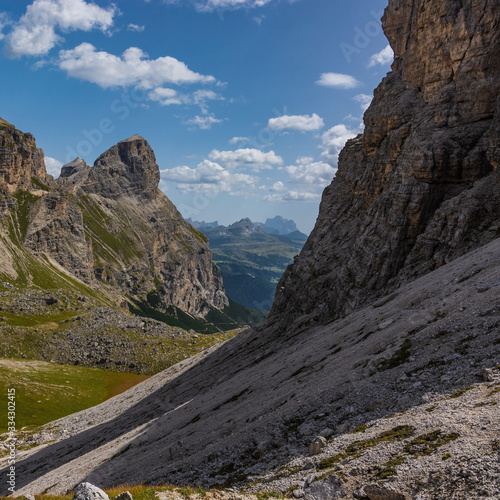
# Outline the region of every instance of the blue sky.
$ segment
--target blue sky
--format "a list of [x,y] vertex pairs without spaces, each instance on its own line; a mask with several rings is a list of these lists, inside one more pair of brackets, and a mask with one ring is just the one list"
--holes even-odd
[[57,177],[61,165],[80,155],[91,165],[102,152],[121,140],[137,133],[146,138],[154,149],[161,172],[161,187],[185,217],[228,224],[247,216],[258,222],[277,215],[295,220],[302,231],[310,232],[317,217],[321,193],[335,175],[338,152],[347,139],[362,131],[362,116],[374,89],[389,70],[393,57],[379,22],[386,0],[120,0],[114,2],[77,0],[0,0],[1,96],[0,115],[24,131],[32,133],[46,153],[48,170]]

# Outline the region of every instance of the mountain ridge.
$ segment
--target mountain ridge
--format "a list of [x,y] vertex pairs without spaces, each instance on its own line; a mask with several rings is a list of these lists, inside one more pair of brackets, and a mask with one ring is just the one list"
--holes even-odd
[[101,155],[91,167],[79,158],[62,167],[62,176],[56,181],[46,174],[42,149],[37,148],[33,136],[16,130],[13,126],[2,124],[0,128],[1,153],[0,174],[0,190],[4,193],[3,204],[4,237],[9,241],[15,233],[15,244],[38,259],[47,256],[86,284],[98,289],[118,305],[127,306],[134,299],[146,303],[151,293],[156,297],[155,306],[165,310],[176,308],[203,319],[213,309],[221,310],[229,305],[218,270],[214,267],[206,238],[185,221],[172,203],[158,188],[160,176],[154,153],[147,141],[137,134],[120,142]]
[[214,261],[220,270],[223,277],[226,291],[229,297],[247,307],[267,313],[271,307],[277,284],[287,265],[291,263],[302,247],[304,240],[302,233],[281,235],[267,233],[263,227],[252,222],[248,217],[228,226],[206,227],[200,229],[209,239]]

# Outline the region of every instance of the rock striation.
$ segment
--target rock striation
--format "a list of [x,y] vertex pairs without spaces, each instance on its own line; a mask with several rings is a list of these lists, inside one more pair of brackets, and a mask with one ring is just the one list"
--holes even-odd
[[[14,244],[39,259],[48,259],[88,285],[104,293],[117,304],[156,309],[174,316],[177,309],[198,317],[204,317],[213,309],[223,310],[229,303],[224,290],[221,274],[213,264],[207,238],[186,222],[171,202],[159,189],[160,173],[153,150],[143,137],[135,135],[117,144],[101,155],[92,168],[79,158],[62,167],[60,178],[55,181],[46,176],[42,150],[37,149],[32,135],[22,133],[6,122],[0,122],[0,139],[6,146],[0,150],[0,187],[7,196],[2,202],[3,228],[9,239],[15,233]],[[13,263],[11,276],[17,276],[16,267]]]
[[500,113],[500,27],[499,4],[497,0],[446,2],[431,0],[391,0],[383,18],[383,27],[396,56],[392,69],[375,91],[374,100],[365,115],[365,132],[347,143],[340,156],[338,173],[330,186],[325,189],[316,226],[298,259],[285,273],[280,283],[271,316],[290,325],[298,316],[309,315],[316,321],[325,322],[351,312],[402,285],[498,237],[500,225],[499,129]]
[[5,194],[11,194],[21,189],[28,190],[32,185],[32,177],[36,177],[40,182],[46,182],[47,177],[44,160],[44,155],[42,150],[36,147],[36,143],[34,137],[30,134],[26,134],[18,130],[12,125],[4,119],[0,118],[0,193]]

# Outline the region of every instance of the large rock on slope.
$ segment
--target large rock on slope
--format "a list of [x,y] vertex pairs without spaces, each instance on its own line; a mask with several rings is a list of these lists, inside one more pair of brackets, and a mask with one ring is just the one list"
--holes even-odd
[[365,133],[347,143],[340,157],[338,174],[324,193],[316,226],[296,263],[289,268],[280,282],[271,316],[289,323],[297,316],[308,314],[320,321],[327,321],[345,314],[407,282],[497,237],[500,218],[499,148],[500,136],[500,2],[496,0],[466,0],[462,2],[427,0],[391,0],[383,18],[383,26],[395,53],[394,67],[376,90],[373,102],[365,115]]

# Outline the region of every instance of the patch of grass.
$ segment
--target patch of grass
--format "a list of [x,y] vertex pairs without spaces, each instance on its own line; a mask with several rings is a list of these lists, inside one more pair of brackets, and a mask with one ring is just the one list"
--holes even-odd
[[255,497],[256,496],[258,500],[267,500],[271,498],[283,499],[287,497],[283,496],[281,493],[274,491],[270,491],[272,492],[259,492],[255,493]]
[[453,399],[461,397],[464,394],[470,390],[473,389],[473,386],[468,386],[470,387],[467,387],[457,391],[450,396],[450,398],[454,398]]
[[[161,486],[155,486],[155,487],[144,485],[137,485],[133,486],[129,485],[124,485],[114,488],[105,490],[111,500],[113,500],[120,494],[129,491],[131,494],[134,500],[157,500],[156,493],[164,491],[173,491],[177,489],[169,485]],[[38,500],[45,500],[45,499],[37,499]],[[46,499],[49,500],[53,499]]]
[[362,424],[355,428],[351,433],[352,434],[359,433],[363,433],[372,426],[367,424]]
[[29,224],[30,219],[29,215],[32,207],[40,198],[36,196],[24,191],[19,191],[13,195],[17,202],[17,213],[18,223],[22,240],[25,238]]
[[474,405],[475,408],[483,407],[488,406],[495,406],[497,405],[497,401],[493,401],[495,400],[491,401],[486,401],[480,402]]
[[259,323],[263,321],[267,318],[267,314],[261,311],[255,309],[251,309],[236,302],[229,297],[229,304],[225,309],[224,307],[223,313],[236,321],[240,326],[247,325],[252,326]]
[[[92,368],[88,368],[36,361],[0,360],[0,380],[3,387],[15,388],[16,392],[16,415],[18,428],[34,428],[62,417],[96,405],[115,395],[120,393],[148,378],[148,376],[125,373],[114,373]],[[0,406],[7,407],[7,392],[1,391],[0,396]],[[0,432],[7,432],[7,422],[0,422]]]
[[407,361],[410,356],[410,351],[412,344],[410,340],[406,339],[403,343],[401,347],[392,357],[388,359],[383,361],[379,366],[379,371],[383,371],[395,368],[401,365]]
[[451,454],[449,453],[445,453],[447,454],[443,455],[442,460],[445,461],[449,459],[450,457],[451,459]]
[[490,397],[496,394],[500,393],[500,386],[494,389],[489,393],[488,397]]
[[202,233],[192,226],[190,225],[188,225],[188,229],[195,237],[200,243],[205,244],[208,242],[208,238]]
[[426,369],[428,369],[442,366],[448,364],[443,360],[445,359],[436,359],[432,360],[426,365],[421,366],[414,369],[406,373],[407,376],[410,376]]
[[164,323],[168,325],[182,328],[186,330],[192,329],[199,333],[206,334],[211,334],[218,333],[222,331],[212,324],[204,320],[196,318],[181,310],[171,305],[164,313],[150,306],[147,301],[135,299],[130,297],[129,309],[131,313],[141,317],[151,318]]
[[320,470],[331,468],[335,465],[343,460],[357,458],[365,451],[374,447],[383,442],[388,442],[399,441],[410,438],[414,434],[415,428],[411,426],[398,426],[388,431],[386,431],[374,438],[362,441],[356,441],[347,447],[345,451],[334,456],[320,461],[318,468]]
[[438,405],[434,405],[430,407],[425,409],[426,412],[430,413],[434,411],[434,410],[437,406]]
[[380,470],[375,474],[381,479],[385,479],[389,477],[394,476],[397,474],[396,468],[404,462],[404,457],[401,455],[397,455],[392,458],[381,466]]
[[426,434],[419,436],[406,445],[404,449],[405,452],[416,457],[423,456],[427,456],[432,454],[439,448],[444,445],[459,438],[461,436],[457,433],[444,434],[440,429]]
[[186,487],[177,489],[177,492],[181,494],[183,496],[188,499],[192,496],[194,495],[198,495],[202,497],[205,497],[207,493],[204,489],[200,488],[195,488],[191,487]]
[[34,177],[31,177],[31,182],[40,189],[46,191],[51,191],[51,189],[45,184],[36,177],[32,176]]

